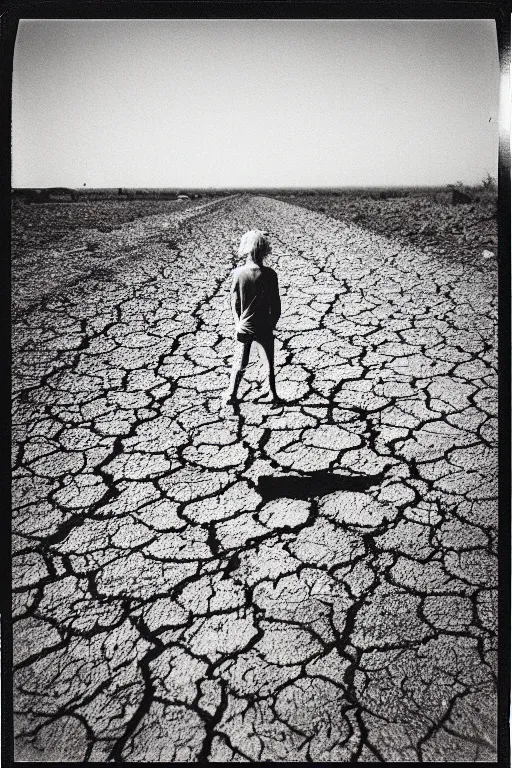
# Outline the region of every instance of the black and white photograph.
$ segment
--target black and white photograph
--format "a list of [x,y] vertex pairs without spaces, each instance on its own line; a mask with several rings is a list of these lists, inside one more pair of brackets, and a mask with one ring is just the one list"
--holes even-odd
[[501,65],[495,18],[100,18],[20,18],[12,64],[11,287],[12,399],[12,695],[15,762],[302,762],[499,762],[498,737],[498,340],[499,246],[498,186],[500,137],[507,128],[508,79]]

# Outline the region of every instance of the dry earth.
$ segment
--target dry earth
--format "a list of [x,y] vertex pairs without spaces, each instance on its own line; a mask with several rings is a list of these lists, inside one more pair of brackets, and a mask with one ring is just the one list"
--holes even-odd
[[472,197],[471,203],[452,205],[452,193],[448,188],[442,189],[372,191],[368,190],[340,191],[334,194],[316,190],[312,192],[293,192],[277,197],[285,201],[327,214],[346,223],[355,222],[366,229],[401,240],[406,244],[412,244],[428,253],[436,255],[447,255],[450,261],[459,260],[467,267],[478,269],[487,258],[497,258],[498,224],[497,196],[495,191],[475,187],[464,190]]
[[[96,251],[38,252],[15,271],[14,378],[14,606],[17,760],[214,762],[229,761],[495,761],[496,539],[496,265],[476,273],[330,217],[267,198],[242,196],[178,214],[150,216],[99,236]],[[238,411],[221,418],[218,399],[228,380],[233,338],[227,292],[240,234],[255,225],[270,231],[285,309],[277,330],[277,387],[289,403],[278,407],[254,403],[259,370],[253,361]],[[92,230],[75,230],[72,246],[82,249]]]

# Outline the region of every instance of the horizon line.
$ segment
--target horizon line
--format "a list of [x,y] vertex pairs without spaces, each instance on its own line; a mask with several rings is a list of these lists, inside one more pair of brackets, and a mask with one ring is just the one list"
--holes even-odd
[[132,191],[143,190],[166,191],[176,191],[187,190],[194,191],[198,190],[209,191],[229,190],[233,191],[242,190],[252,191],[263,190],[331,190],[366,189],[415,189],[419,188],[430,189],[453,186],[460,184],[470,187],[481,185],[484,180],[477,182],[462,182],[458,180],[453,182],[445,182],[437,184],[393,184],[387,185],[383,184],[367,185],[343,185],[339,186],[327,185],[310,186],[306,185],[300,186],[191,186],[182,185],[173,187],[142,186],[134,187],[118,185],[108,186],[75,187],[64,185],[57,185],[45,186],[41,185],[29,186],[11,186],[11,191],[43,189],[57,189],[78,191],[121,190]]

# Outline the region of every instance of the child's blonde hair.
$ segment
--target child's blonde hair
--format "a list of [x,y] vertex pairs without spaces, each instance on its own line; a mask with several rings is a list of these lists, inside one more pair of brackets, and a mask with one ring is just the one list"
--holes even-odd
[[241,257],[251,255],[257,263],[262,263],[264,257],[270,253],[271,247],[265,232],[256,229],[246,232],[241,239],[238,254]]

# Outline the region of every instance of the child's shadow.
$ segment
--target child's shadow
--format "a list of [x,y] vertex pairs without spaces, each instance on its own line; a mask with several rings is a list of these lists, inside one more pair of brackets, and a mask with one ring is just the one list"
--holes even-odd
[[382,483],[388,470],[393,465],[389,464],[385,466],[379,474],[371,475],[338,475],[326,470],[314,472],[306,476],[287,475],[283,476],[259,476],[257,483],[257,490],[265,502],[279,498],[285,498],[306,500],[312,497],[318,497],[338,491],[364,492],[371,487]]

